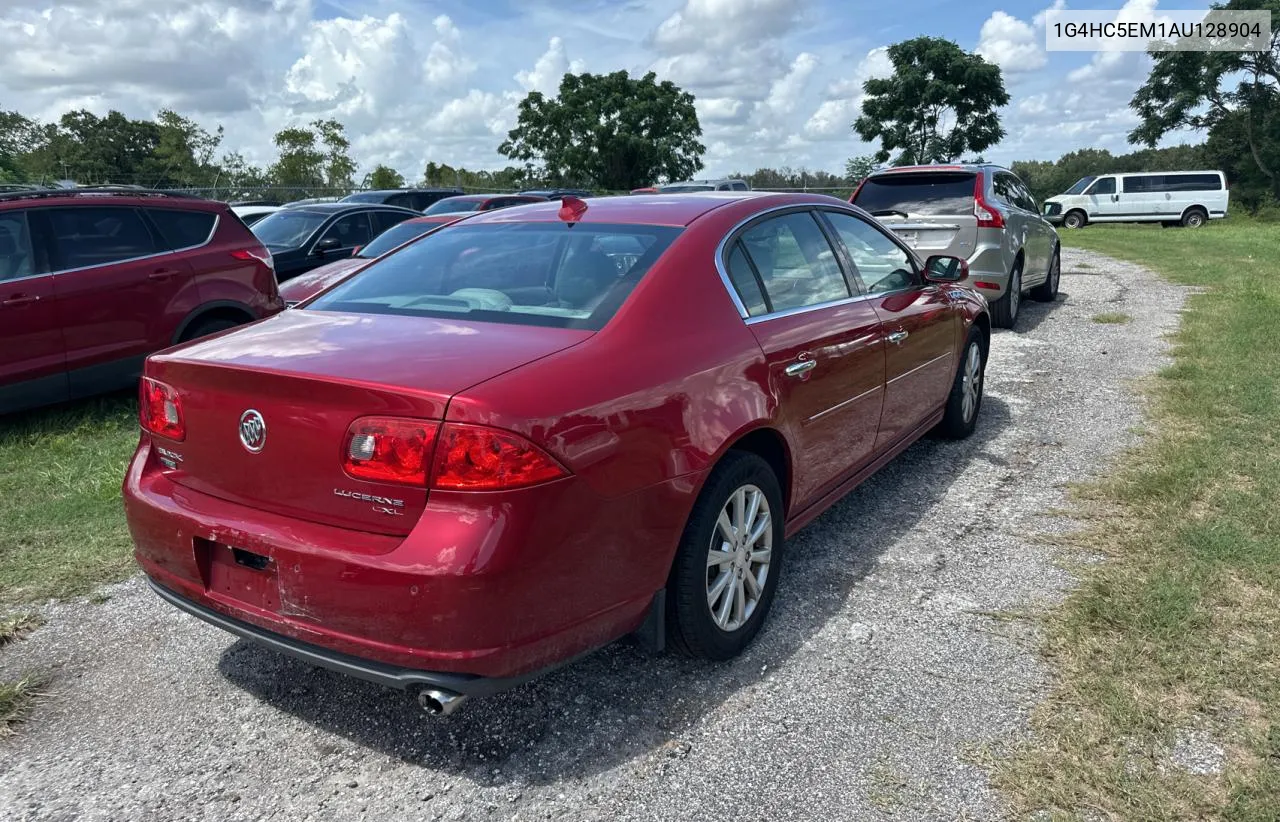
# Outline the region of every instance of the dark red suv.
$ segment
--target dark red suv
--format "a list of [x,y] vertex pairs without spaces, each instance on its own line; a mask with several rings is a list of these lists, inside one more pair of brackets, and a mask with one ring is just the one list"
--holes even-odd
[[283,308],[269,252],[224,203],[161,192],[76,189],[0,193],[0,414],[127,387],[139,377],[145,355],[178,343],[271,315]]

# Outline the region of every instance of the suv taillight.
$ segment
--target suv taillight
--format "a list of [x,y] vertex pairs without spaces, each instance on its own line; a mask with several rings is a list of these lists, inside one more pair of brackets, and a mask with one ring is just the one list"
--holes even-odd
[[153,434],[177,441],[182,441],[185,437],[185,424],[183,419],[181,399],[173,388],[163,383],[144,377],[140,382],[140,399],[139,410],[140,422],[143,428]]
[[440,490],[481,491],[507,490],[534,485],[567,476],[568,472],[556,460],[522,437],[511,432],[476,425],[449,423],[442,425],[432,422],[401,418],[371,417],[356,420],[347,431],[343,451],[343,470],[354,478],[380,482],[425,486]]
[[247,262],[252,260],[256,260],[264,264],[274,272],[274,262],[272,254],[263,246],[258,246],[245,249],[232,251],[231,256],[235,259]]
[[864,186],[867,179],[865,176],[858,184],[855,188],[849,199],[849,204],[854,204],[859,193],[862,187]]
[[1002,213],[985,199],[984,190],[984,175],[980,173],[975,176],[974,207],[974,214],[977,219],[977,228],[1005,228],[1005,223]]

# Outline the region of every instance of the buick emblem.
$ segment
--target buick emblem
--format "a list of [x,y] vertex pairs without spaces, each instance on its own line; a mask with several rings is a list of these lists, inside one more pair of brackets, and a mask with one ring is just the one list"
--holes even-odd
[[243,446],[251,453],[258,453],[262,451],[265,445],[266,437],[266,427],[264,419],[258,410],[250,409],[244,412],[240,418],[239,425],[239,437]]

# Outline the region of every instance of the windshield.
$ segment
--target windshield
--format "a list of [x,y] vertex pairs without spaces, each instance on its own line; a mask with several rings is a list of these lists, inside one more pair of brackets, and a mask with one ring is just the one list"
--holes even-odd
[[449,197],[438,201],[426,209],[423,213],[427,215],[449,213],[470,212],[478,210],[484,201],[479,199]]
[[1082,178],[1065,191],[1064,194],[1071,195],[1078,195],[1083,193],[1084,191],[1096,178],[1094,175]]
[[360,250],[355,256],[361,258],[375,258],[437,227],[439,223],[426,222],[422,223],[408,221],[399,224],[385,231]]
[[899,173],[867,178],[858,191],[853,203],[874,215],[890,214],[907,215],[959,215],[972,213],[975,193],[975,174],[967,172],[955,173]]
[[342,202],[373,202],[380,203],[387,199],[387,195],[383,192],[361,192],[359,193],[354,193],[343,198]]
[[251,230],[265,245],[270,246],[291,248],[301,246],[326,220],[327,214],[298,210],[287,210],[270,214],[252,225]]
[[545,223],[457,225],[433,234],[375,262],[308,305],[305,309],[371,314],[388,314],[442,318],[457,317],[498,322],[596,330],[610,319],[640,279],[681,231],[667,226]]

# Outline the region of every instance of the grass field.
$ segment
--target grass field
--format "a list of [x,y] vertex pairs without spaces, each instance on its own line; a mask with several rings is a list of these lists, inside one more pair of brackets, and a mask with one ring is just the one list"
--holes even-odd
[[[1142,226],[1100,226],[1063,234],[1065,243],[1148,265],[1178,283],[1208,289],[1192,297],[1175,341],[1175,362],[1153,383],[1149,435],[1104,481],[1075,490],[1089,526],[1077,546],[1107,559],[1080,569],[1082,586],[1047,621],[1046,653],[1061,683],[1034,715],[1034,739],[998,768],[998,780],[1023,814],[1048,810],[1044,818],[1152,820],[1218,819],[1256,822],[1280,820],[1280,394],[1280,227],[1235,219],[1194,231]],[[1189,771],[1170,760],[1201,763]]]
[[0,609],[23,603],[87,593],[99,584],[123,578],[134,571],[119,493],[125,466],[138,439],[135,399],[127,395],[108,397],[0,420],[0,545]]

